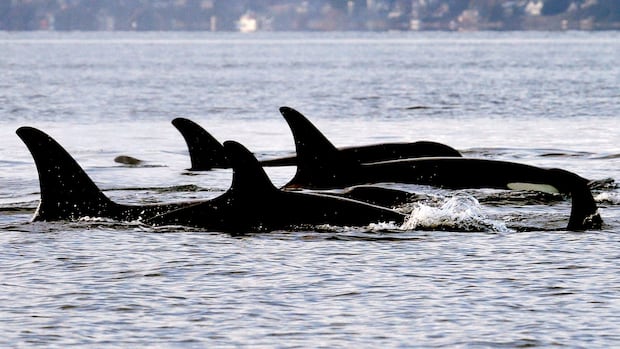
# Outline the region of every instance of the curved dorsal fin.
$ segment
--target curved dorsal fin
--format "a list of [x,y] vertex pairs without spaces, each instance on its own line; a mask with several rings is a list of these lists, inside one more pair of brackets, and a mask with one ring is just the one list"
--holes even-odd
[[214,168],[229,168],[229,163],[225,154],[223,146],[209,133],[199,125],[189,119],[181,118],[176,118],[171,122],[183,136],[188,147],[191,161],[191,166],[190,170],[202,171]]
[[41,200],[38,208],[32,220],[46,221],[72,219],[86,216],[99,217],[105,216],[116,208],[116,204],[103,194],[74,159],[68,154],[64,148],[48,135],[37,129],[30,127],[21,127],[16,132],[29,149],[35,162],[38,172],[40,184]]
[[285,119],[293,133],[297,155],[297,170],[293,179],[284,186],[290,188],[299,187],[316,188],[333,187],[334,183],[338,183],[343,175],[343,170],[359,165],[357,162],[343,155],[306,117],[294,109],[289,107],[281,107],[280,112]]
[[231,186],[229,190],[237,195],[264,195],[265,193],[278,191],[269,178],[266,173],[252,153],[240,143],[233,141],[225,141],[223,146],[233,171],[233,177]]

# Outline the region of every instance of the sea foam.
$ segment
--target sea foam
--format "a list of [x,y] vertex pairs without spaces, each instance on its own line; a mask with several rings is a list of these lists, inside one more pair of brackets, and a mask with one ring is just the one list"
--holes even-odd
[[423,202],[415,203],[410,215],[400,228],[404,230],[443,230],[466,231],[496,231],[505,232],[510,231],[503,222],[495,221],[486,217],[478,200],[472,196],[464,194],[460,194],[455,196],[448,198],[438,204]]

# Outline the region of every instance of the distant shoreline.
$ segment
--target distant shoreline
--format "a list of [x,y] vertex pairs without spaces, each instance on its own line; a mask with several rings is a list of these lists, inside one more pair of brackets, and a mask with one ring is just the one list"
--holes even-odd
[[315,0],[311,1],[299,0],[193,0],[122,1],[50,0],[14,0],[0,2],[0,31],[26,31],[41,30],[64,31],[178,31],[248,32],[267,31],[367,31],[371,32],[398,31],[516,31],[543,30],[548,31],[581,30],[585,31],[620,30],[620,0],[498,0],[494,1],[416,0]]

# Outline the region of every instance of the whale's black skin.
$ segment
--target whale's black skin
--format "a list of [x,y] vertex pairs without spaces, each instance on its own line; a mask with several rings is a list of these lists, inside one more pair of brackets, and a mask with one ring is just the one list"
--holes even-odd
[[284,107],[279,109],[293,132],[297,154],[297,171],[294,177],[284,188],[326,189],[341,188],[357,185],[387,182],[429,185],[449,189],[466,189],[487,188],[504,189],[527,188],[544,191],[555,191],[572,196],[572,210],[567,229],[578,230],[601,226],[601,219],[597,212],[597,207],[588,186],[588,180],[568,171],[560,169],[548,169],[512,162],[456,157],[431,157],[395,160],[361,164],[341,155],[339,151],[329,143],[313,144],[312,140],[305,139],[305,133],[298,132],[308,120],[293,109]]
[[370,223],[392,221],[400,224],[404,221],[405,215],[389,209],[353,200],[318,194],[284,192],[275,188],[258,162],[246,148],[236,142],[225,142],[224,148],[233,168],[233,181],[229,190],[220,196],[210,200],[156,205],[125,205],[114,202],[107,198],[71,156],[53,139],[43,132],[31,127],[22,127],[16,131],[32,154],[39,173],[41,192],[41,202],[32,220],[43,221],[72,220],[87,216],[109,218],[122,221],[139,220],[148,224],[164,225],[177,224],[236,233],[250,231],[259,231],[318,224],[345,225],[366,225]]
[[[427,141],[419,141],[410,143],[389,143],[352,147],[337,148],[344,158],[348,158],[355,162],[361,163],[418,157],[437,156],[451,156],[460,157],[461,155],[458,151],[446,145],[440,143]],[[192,121],[184,118],[176,118],[171,122],[183,136],[187,144],[191,161],[191,171],[204,171],[216,168],[229,168],[229,163],[224,154],[223,147],[215,138],[199,125]],[[306,141],[309,146],[321,147],[327,144],[333,147],[330,141],[309,121],[299,112],[295,111],[305,122],[296,124],[297,129],[292,130]],[[297,164],[296,156],[289,156],[273,159],[261,160],[260,165],[265,166],[293,166]]]
[[181,118],[175,118],[172,123],[184,138],[188,147],[192,167],[188,170],[197,171],[203,171],[210,170],[214,168],[230,168],[229,161],[226,156],[223,145],[202,127],[189,119]]
[[324,224],[354,226],[360,226],[375,222],[394,222],[401,224],[406,216],[390,209],[353,200],[312,193],[285,192],[275,187],[269,179],[257,160],[248,150],[238,143],[228,140],[223,145],[233,168],[233,181],[230,189],[221,196],[212,200],[161,214],[146,220],[147,223],[159,225],[179,224],[209,229],[228,231],[265,230],[283,229],[293,227]]
[[75,220],[83,217],[96,217],[109,218],[121,221],[132,221],[189,205],[190,203],[176,203],[156,205],[123,205],[114,202],[104,195],[80,166],[63,147],[48,135],[37,129],[30,127],[21,127],[16,132],[30,151],[37,167],[40,185],[41,201],[33,217],[33,221]]
[[417,202],[421,200],[428,200],[429,196],[423,194],[419,194],[397,189],[383,187],[375,185],[355,185],[357,186],[348,187],[341,190],[333,191],[318,191],[319,193],[332,196],[343,197],[385,207],[395,208],[410,203]]
[[[392,210],[356,201],[331,197],[326,195],[286,192],[275,188],[253,156],[239,144],[227,141],[225,148],[233,166],[233,184],[226,193],[212,200],[193,202],[152,205],[124,205],[113,202],[103,194],[71,156],[55,141],[45,133],[30,127],[22,127],[16,131],[32,153],[39,173],[41,192],[41,202],[32,220],[48,221],[77,219],[85,216],[110,218],[123,221],[141,220],[153,224],[181,224],[225,231],[280,229],[292,226],[322,224],[347,225],[364,225],[371,222],[386,221],[402,222],[404,216]],[[567,230],[580,230],[599,227],[602,223],[595,203],[584,179],[570,172],[557,169],[546,169],[515,163],[487,160],[456,158],[427,158],[407,161],[403,160],[361,165],[354,170],[354,175],[346,174],[349,182],[397,181],[408,182],[413,172],[418,183],[434,185],[450,188],[491,188],[510,189],[511,183],[546,184],[563,193],[571,193],[573,203]],[[391,180],[386,180],[386,173],[391,173]],[[338,180],[346,178],[339,175]]]

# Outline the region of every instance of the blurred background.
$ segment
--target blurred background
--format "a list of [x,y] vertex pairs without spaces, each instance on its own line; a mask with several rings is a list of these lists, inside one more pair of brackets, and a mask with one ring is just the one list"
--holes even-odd
[[130,30],[149,31],[179,30],[220,31],[302,31],[361,30],[376,31],[399,30],[599,30],[620,29],[620,1],[615,0],[378,0],[151,0],[4,0],[0,2],[0,30],[18,31],[23,30],[37,30],[126,31]]

